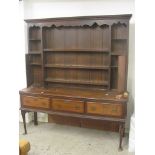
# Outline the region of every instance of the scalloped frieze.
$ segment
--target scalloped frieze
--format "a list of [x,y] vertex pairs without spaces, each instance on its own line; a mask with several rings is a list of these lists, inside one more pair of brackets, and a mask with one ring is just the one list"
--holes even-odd
[[114,23],[113,22],[112,26],[119,26],[123,25],[123,26],[127,27],[127,23],[119,21]]
[[57,22],[59,21],[54,22],[40,23],[31,23],[30,22],[29,27],[44,27],[55,28],[70,27],[93,27],[91,28],[95,27],[93,28],[98,27],[105,27],[119,25],[124,25],[126,28],[128,24],[127,20],[96,20],[94,21],[71,21]]
[[87,24],[89,23],[85,24],[87,23],[79,23],[81,24],[77,23],[71,24],[67,23],[61,24],[61,23],[47,24],[43,25],[43,27],[56,28],[69,27],[67,28],[72,27],[83,27],[87,28],[88,27],[93,27],[91,28],[95,27],[94,28],[99,26],[102,27],[107,27],[110,25],[106,24],[100,24],[96,22],[91,23]]

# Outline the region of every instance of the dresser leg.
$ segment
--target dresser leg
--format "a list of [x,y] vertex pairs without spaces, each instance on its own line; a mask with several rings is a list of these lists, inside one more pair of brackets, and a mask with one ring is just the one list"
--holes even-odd
[[34,112],[34,125],[38,125],[37,112]]
[[25,117],[26,111],[22,110],[21,109],[21,113],[23,120],[23,121],[24,126],[25,134],[27,134],[26,123]]
[[122,141],[124,134],[125,128],[123,124],[122,123],[119,127],[120,140],[119,143],[119,150],[122,151],[123,150],[122,145]]
[[125,137],[125,126],[123,129],[123,137]]

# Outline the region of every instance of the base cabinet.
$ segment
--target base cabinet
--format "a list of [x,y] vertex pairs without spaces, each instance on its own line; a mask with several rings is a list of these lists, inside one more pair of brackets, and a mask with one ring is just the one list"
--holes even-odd
[[[100,127],[98,128],[103,128],[109,130],[110,128],[114,131],[119,130],[120,136],[120,141],[122,141],[122,136],[123,138],[125,128],[124,127],[125,125],[126,107],[127,98],[122,97],[119,101],[115,98],[121,94],[115,93],[117,92],[109,94],[112,96],[106,98],[102,98],[103,101],[98,101],[102,99],[100,98],[93,99],[87,96],[87,92],[91,93],[91,91],[86,92],[81,90],[81,92],[79,91],[81,95],[80,99],[75,96],[71,96],[67,97],[67,92],[68,89],[59,90],[59,88],[57,88],[58,94],[55,93],[55,89],[51,89],[50,91],[45,88],[39,89],[41,88],[37,88],[33,87],[31,88],[27,88],[20,91],[21,103],[21,109],[24,125],[25,133],[27,133],[25,118],[25,113],[28,112],[34,112],[34,120],[36,126],[38,124],[37,119],[37,112],[42,112],[51,115],[60,121],[63,120],[63,123],[65,123],[65,118],[69,118],[70,124],[74,124],[75,126],[76,122],[78,122],[78,126],[85,127],[91,127],[91,125],[90,120],[94,121],[94,125]],[[97,95],[97,96],[102,95],[104,96],[106,92],[101,91]],[[119,147],[121,150],[122,146],[122,142],[120,142],[120,145]],[[69,92],[72,90],[71,88]],[[66,97],[64,97],[64,93],[65,95]],[[67,119],[66,122],[67,124]]]

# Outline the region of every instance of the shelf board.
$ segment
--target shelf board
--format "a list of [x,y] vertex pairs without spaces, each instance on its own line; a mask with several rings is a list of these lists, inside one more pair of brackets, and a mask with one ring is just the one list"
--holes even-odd
[[42,66],[41,65],[41,63],[30,63],[30,65]]
[[73,80],[69,79],[69,80],[64,79],[60,79],[46,78],[45,81],[46,82],[63,83],[73,84],[77,84],[92,85],[108,85],[108,81],[100,81],[94,82],[96,81],[91,81],[77,80]]
[[41,41],[41,39],[30,38],[29,41]]
[[74,69],[101,69],[102,71],[102,69],[106,70],[110,68],[110,66],[91,66],[77,65],[69,65],[55,64],[46,64],[45,67],[50,68],[50,67],[53,68],[65,68],[68,69],[66,68],[71,69],[73,68]]
[[52,49],[43,49],[44,52],[56,52],[54,51],[59,52],[59,51],[62,52],[104,52],[109,53],[109,49],[54,49],[50,48]]
[[125,38],[112,38],[113,41],[127,41],[129,39]]
[[41,54],[41,52],[39,51],[29,51],[28,55],[29,54]]
[[119,52],[113,51],[112,50],[111,55],[117,55],[115,56],[119,55],[117,56],[122,55],[126,55],[126,53],[124,52]]

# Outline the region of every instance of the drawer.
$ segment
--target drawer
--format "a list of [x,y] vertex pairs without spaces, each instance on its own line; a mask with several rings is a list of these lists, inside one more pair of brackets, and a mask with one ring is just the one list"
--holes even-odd
[[38,108],[47,108],[45,109],[49,108],[50,102],[49,98],[44,97],[40,97],[26,96],[22,96],[22,102],[23,106],[26,106]]
[[91,114],[95,114],[107,116],[114,116],[119,117],[123,116],[123,110],[124,112],[123,106],[124,108],[123,104],[119,103],[114,103],[116,104],[112,103],[99,103],[91,102],[87,102],[87,106],[86,110],[87,108],[87,113]]
[[83,113],[84,111],[84,102],[82,101],[72,100],[58,99],[53,99],[52,102],[52,108],[53,110],[62,111],[74,112],[79,113]]

